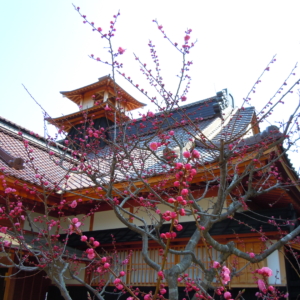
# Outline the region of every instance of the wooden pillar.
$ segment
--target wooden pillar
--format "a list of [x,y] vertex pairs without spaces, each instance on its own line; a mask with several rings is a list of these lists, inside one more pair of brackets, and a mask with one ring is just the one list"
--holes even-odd
[[[4,296],[3,300],[13,300],[15,284],[15,279],[11,277],[7,277],[6,279],[5,288]],[[8,274],[6,275],[11,276],[16,270],[14,268],[9,268],[8,270]],[[12,261],[13,259],[14,253],[13,255],[12,253]]]

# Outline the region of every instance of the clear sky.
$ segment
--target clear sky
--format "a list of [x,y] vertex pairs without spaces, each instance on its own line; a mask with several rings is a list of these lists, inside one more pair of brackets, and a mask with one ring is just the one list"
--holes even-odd
[[[121,15],[118,21],[116,35],[114,42],[116,49],[120,46],[126,49],[123,59],[125,73],[140,82],[139,68],[133,58],[133,51],[146,62],[150,63],[149,49],[147,43],[150,38],[157,46],[164,78],[169,85],[170,89],[175,87],[176,75],[180,69],[181,58],[160,34],[152,20],[156,18],[173,40],[182,43],[185,29],[189,28],[193,30],[190,38],[198,41],[189,58],[194,62],[191,69],[192,83],[187,102],[199,100],[213,95],[222,88],[229,88],[235,97],[236,104],[240,103],[274,54],[277,54],[277,61],[266,75],[253,98],[253,105],[260,107],[262,103],[269,99],[284,80],[300,57],[300,1],[229,1],[225,1],[131,0],[74,0],[74,4],[81,7],[81,11],[98,26],[107,29],[112,16],[120,10]],[[54,118],[77,110],[77,106],[61,96],[58,92],[70,90],[95,82],[100,77],[109,73],[110,69],[101,64],[91,60],[88,56],[91,52],[105,60],[107,52],[106,45],[92,29],[84,24],[69,0],[12,0],[1,3],[0,35],[1,39],[0,74],[1,107],[0,115],[38,133],[43,134],[43,113],[22,87],[22,82],[39,103]],[[280,120],[288,114],[288,109],[299,100],[296,92],[286,102],[273,122]],[[142,102],[148,102],[120,77],[118,83],[126,90]],[[299,79],[300,71],[292,80]]]

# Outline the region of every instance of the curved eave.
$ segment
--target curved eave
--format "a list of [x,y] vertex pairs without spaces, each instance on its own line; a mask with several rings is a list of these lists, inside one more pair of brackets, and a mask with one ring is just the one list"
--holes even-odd
[[[206,180],[211,180],[215,178],[220,175],[220,169],[218,161],[215,161],[197,168],[197,172],[190,184],[204,182],[202,178],[206,178]],[[166,180],[166,175],[169,181],[163,187],[168,188],[173,187],[173,183],[175,179],[175,175],[169,175],[168,171],[162,173],[157,173],[149,176],[147,179],[148,184],[152,186],[163,180]],[[91,197],[95,196],[99,194],[99,192],[94,192],[95,187],[93,186],[91,187],[84,187],[77,189],[67,191],[64,195],[66,197],[78,197],[78,194],[87,195]],[[249,151],[248,157],[241,163],[238,156],[231,162],[234,163],[239,162],[241,175],[249,163],[255,157],[256,153]],[[124,179],[114,184],[114,188],[122,190],[127,188],[129,184],[128,180]],[[142,181],[138,179],[133,179],[136,187],[141,188],[141,192],[147,191],[147,189]],[[276,148],[271,148],[264,152],[264,153],[260,158],[262,162],[267,159],[272,151]],[[210,171],[209,177],[206,173],[208,164]],[[233,171],[229,173],[233,175]],[[73,193],[76,195],[74,196]]]
[[[60,93],[65,97],[72,101],[78,105],[80,105],[80,102],[82,98],[82,94],[95,90],[97,93],[97,89],[104,88],[110,92],[111,94],[115,96],[114,85],[113,81],[112,80],[109,76],[105,76],[101,78],[99,78],[99,81],[91,84],[72,91],[61,91]],[[140,102],[133,97],[123,89],[116,83],[115,82],[115,86],[121,93],[120,95],[123,97],[126,102],[125,106],[126,106],[128,111],[133,110],[147,105],[141,102]]]
[[[71,128],[73,126],[80,123],[83,119],[83,114],[87,112],[87,118],[91,118],[92,117],[94,119],[102,117],[106,117],[112,121],[114,122],[114,116],[111,116],[111,113],[107,112],[102,108],[107,105],[113,110],[110,112],[114,111],[114,107],[107,102],[103,103],[98,106],[96,106],[80,111],[64,116],[56,118],[46,118],[45,120],[49,123],[57,127],[61,127],[64,126],[64,131],[69,131]],[[129,117],[124,114],[117,111],[117,121],[122,120],[123,122],[129,120]]]

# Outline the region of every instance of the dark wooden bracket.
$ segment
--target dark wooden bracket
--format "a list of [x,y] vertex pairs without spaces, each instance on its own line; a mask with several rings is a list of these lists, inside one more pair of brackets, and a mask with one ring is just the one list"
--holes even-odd
[[2,159],[8,166],[17,170],[21,170],[25,168],[24,164],[24,160],[21,158],[15,157],[10,154],[0,147],[0,159]]

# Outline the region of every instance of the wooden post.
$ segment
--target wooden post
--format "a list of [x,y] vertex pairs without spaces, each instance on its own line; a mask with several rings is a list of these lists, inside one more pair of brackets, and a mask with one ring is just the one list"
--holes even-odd
[[[13,300],[15,283],[15,279],[11,277],[7,277],[6,280],[4,296],[3,300]],[[10,276],[15,272],[14,268],[9,268],[8,271],[7,275]],[[12,259],[13,261],[14,259],[14,252],[11,257]]]

